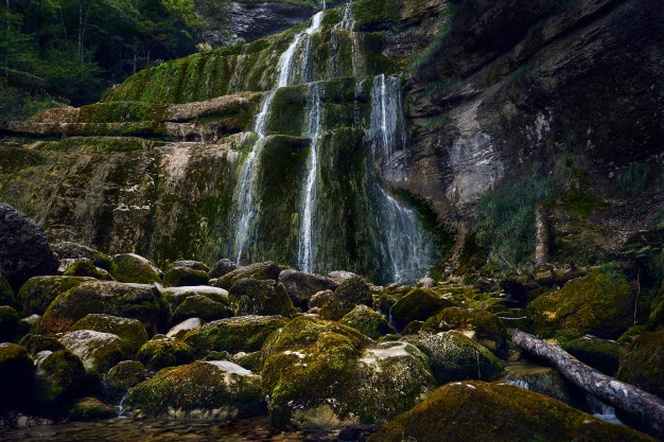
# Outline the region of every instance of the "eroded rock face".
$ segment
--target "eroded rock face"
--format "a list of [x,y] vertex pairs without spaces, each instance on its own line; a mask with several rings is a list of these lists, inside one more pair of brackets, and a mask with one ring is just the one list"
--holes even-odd
[[273,34],[290,28],[306,20],[313,15],[315,11],[311,8],[288,3],[274,2],[232,2],[230,6],[231,26],[232,30],[240,37],[249,42],[267,35]]
[[0,203],[0,267],[4,276],[9,282],[14,292],[18,292],[23,283],[33,276],[55,274],[58,268],[59,263],[57,255],[51,250],[43,229],[33,220],[29,218],[6,203]]

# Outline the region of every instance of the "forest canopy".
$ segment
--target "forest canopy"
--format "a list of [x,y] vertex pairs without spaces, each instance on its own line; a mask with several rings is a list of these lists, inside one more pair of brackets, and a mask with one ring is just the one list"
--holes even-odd
[[[102,91],[137,71],[169,59],[183,56],[194,52],[203,32],[215,31],[229,34],[228,24],[224,22],[227,0],[0,0],[0,26],[2,38],[0,42],[0,119],[18,118],[61,103],[78,106],[98,100]],[[206,22],[202,17],[207,17],[211,23]]]

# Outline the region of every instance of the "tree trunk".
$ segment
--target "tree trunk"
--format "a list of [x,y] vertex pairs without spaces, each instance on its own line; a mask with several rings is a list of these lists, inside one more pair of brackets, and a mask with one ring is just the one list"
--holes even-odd
[[628,418],[633,420],[646,432],[659,439],[664,441],[664,402],[655,396],[639,389],[634,386],[605,375],[581,362],[557,346],[548,344],[533,336],[517,330],[511,335],[512,342],[519,348],[529,354],[545,360],[558,370],[561,374],[575,385],[579,387],[625,414]]

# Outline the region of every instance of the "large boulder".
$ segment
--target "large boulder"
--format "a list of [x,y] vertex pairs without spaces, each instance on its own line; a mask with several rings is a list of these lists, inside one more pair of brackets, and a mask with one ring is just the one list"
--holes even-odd
[[458,441],[492,441],[501,442],[546,440],[555,441],[567,440],[610,441],[652,441],[653,439],[626,427],[610,424],[546,396],[510,385],[492,384],[476,381],[450,383],[437,389],[423,402],[390,422],[369,438],[370,442],[395,442],[415,440],[419,442]]
[[215,302],[224,304],[228,304],[228,291],[222,288],[207,286],[184,286],[180,287],[170,287],[166,288],[160,287],[160,291],[168,301],[170,306],[173,311],[187,298],[191,296],[198,295],[206,297]]
[[146,258],[136,254],[131,253],[114,255],[109,267],[109,271],[117,281],[129,283],[148,284],[152,284],[156,282],[161,282],[164,273],[156,266]]
[[39,324],[39,331],[44,334],[53,334],[67,331],[77,321],[91,313],[106,314],[140,320],[150,335],[155,334],[159,328],[166,324],[170,311],[166,302],[154,286],[142,284],[128,284],[111,281],[98,281],[94,280],[81,283],[56,298],[45,313]]
[[16,344],[4,342],[6,343],[0,343],[0,392],[0,410],[4,410],[10,407],[15,407],[25,403],[27,394],[33,386],[35,372],[32,359],[25,348]]
[[120,362],[110,369],[104,377],[104,390],[107,397],[116,402],[120,402],[122,398],[130,388],[146,380],[147,374],[144,366],[140,361],[130,360],[126,360]]
[[280,267],[273,262],[269,261],[268,262],[256,263],[246,266],[237,268],[229,272],[218,278],[214,285],[226,289],[230,289],[235,283],[241,279],[246,278],[265,280],[277,280],[282,270]]
[[619,379],[637,386],[664,399],[664,331],[658,331],[645,333],[635,339],[630,344],[627,350],[621,358],[618,376]]
[[453,305],[451,301],[445,299],[441,299],[429,290],[422,288],[415,288],[400,299],[390,308],[389,312],[397,328],[402,329],[410,322],[414,320],[424,321],[445,308]]
[[27,316],[33,314],[43,314],[57,296],[86,281],[93,281],[94,278],[69,276],[39,276],[29,279],[21,288],[16,297],[16,304],[22,315]]
[[213,301],[208,297],[201,295],[195,294],[188,297],[178,305],[173,312],[170,323],[177,324],[185,320],[192,318],[200,318],[205,321],[213,321],[219,319],[227,318],[233,316],[233,310],[224,303]]
[[85,368],[79,357],[70,351],[64,349],[53,352],[47,351],[48,355],[38,360],[37,371],[37,386],[36,390],[37,400],[40,404],[52,408],[61,402],[76,397],[82,393],[85,379]]
[[365,305],[358,305],[350,312],[341,318],[339,322],[347,326],[354,328],[374,340],[377,340],[384,335],[397,333],[396,329],[388,322],[384,315],[377,312]]
[[423,333],[404,337],[405,341],[412,343],[428,356],[434,376],[440,386],[452,381],[475,379],[489,381],[495,380],[503,372],[504,364],[484,346],[458,332],[450,331],[435,334]]
[[43,229],[34,221],[5,203],[0,203],[0,267],[14,292],[18,291],[23,284],[31,277],[42,275],[52,275],[56,273],[59,265],[59,258],[51,249]]
[[127,352],[122,341],[117,335],[89,330],[76,330],[64,334],[58,339],[67,349],[80,358],[85,368],[86,372],[99,375],[103,375],[112,367],[122,360],[126,359]]
[[229,304],[233,309],[236,316],[249,315],[276,315],[289,316],[294,315],[297,311],[282,284],[272,280],[261,280],[244,278],[236,281],[229,291]]
[[233,363],[226,361],[200,361],[187,365],[163,369],[153,378],[143,382],[130,389],[126,397],[125,405],[136,415],[168,415],[172,417],[196,419],[231,419],[264,414],[266,409],[261,386],[261,377]]
[[295,425],[301,428],[337,428],[351,424],[368,424],[383,423],[422,400],[436,385],[426,357],[412,345],[402,342],[389,342],[377,344],[356,330],[334,322],[303,316],[294,319],[272,335],[262,348],[261,354],[264,361],[263,372],[263,386],[268,398],[271,421],[276,427]]
[[122,340],[129,354],[135,354],[144,343],[148,341],[148,335],[144,325],[138,320],[103,314],[92,313],[87,315],[75,323],[70,329],[70,331],[81,330],[90,330],[107,333],[115,334]]
[[86,246],[77,243],[65,241],[57,243],[51,245],[52,249],[57,253],[60,259],[90,259],[96,267],[102,268],[108,270],[111,262],[112,258],[108,255]]
[[331,279],[321,275],[313,274],[290,269],[282,271],[279,275],[279,282],[283,284],[294,305],[302,310],[306,310],[310,298],[318,292],[325,290],[334,290],[339,285]]
[[322,307],[320,314],[322,318],[330,320],[339,320],[345,315],[354,309],[356,305],[363,305],[372,306],[372,298],[371,293],[364,279],[357,276],[355,276],[345,280],[335,289],[333,294],[329,301]]
[[539,296],[527,306],[535,313],[534,323],[535,331],[541,336],[551,336],[557,333],[573,337],[589,334],[608,339],[615,339],[623,333],[633,322],[633,309],[634,297],[630,285],[622,274],[596,270],[585,276],[569,281],[559,290],[552,291]]
[[190,331],[181,339],[193,349],[196,355],[201,356],[213,351],[226,351],[230,353],[236,353],[241,351],[249,353],[259,350],[270,334],[283,326],[289,321],[285,318],[280,316],[243,316],[218,320],[206,324],[202,327]]
[[150,369],[156,371],[166,367],[188,364],[194,360],[191,347],[178,339],[163,336],[159,336],[145,343],[138,352],[137,359]]

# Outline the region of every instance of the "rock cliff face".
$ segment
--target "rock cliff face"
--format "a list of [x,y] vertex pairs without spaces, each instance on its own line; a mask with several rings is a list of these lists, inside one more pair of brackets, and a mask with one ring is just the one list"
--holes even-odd
[[[345,268],[382,280],[419,277],[444,256],[467,262],[477,241],[491,258],[513,264],[524,257],[503,255],[498,245],[505,235],[495,225],[517,223],[525,235],[523,256],[534,252],[534,205],[542,202],[551,225],[551,260],[589,265],[620,249],[630,235],[663,219],[662,168],[664,164],[664,20],[656,0],[536,0],[532,2],[361,0],[335,8],[289,30],[242,45],[193,55],[138,73],[105,94],[100,103],[76,109],[49,110],[27,122],[11,122],[4,131],[14,137],[0,144],[0,198],[41,221],[52,240],[73,240],[113,252],[138,252],[160,262],[186,257],[213,262],[221,256],[252,260],[269,259],[300,267],[305,242],[318,270]],[[283,23],[305,19],[285,4],[234,4],[241,19],[288,15]],[[251,179],[246,241],[237,246],[240,193],[247,176]],[[505,209],[504,200],[516,202],[519,210]],[[260,36],[247,29],[247,40]],[[414,252],[399,247],[410,243]]]

